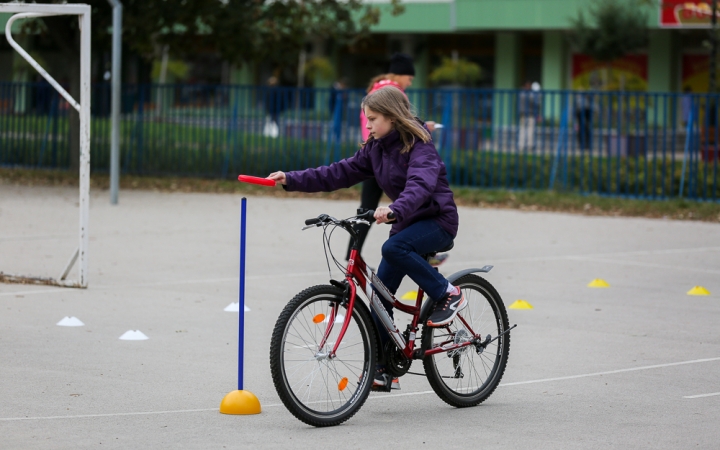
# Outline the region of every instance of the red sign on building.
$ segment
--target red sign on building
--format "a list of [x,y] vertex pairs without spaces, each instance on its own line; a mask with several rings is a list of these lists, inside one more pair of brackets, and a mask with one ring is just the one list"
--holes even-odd
[[[661,0],[660,5],[659,26],[665,28],[708,28],[711,26],[712,6],[712,0],[696,0],[692,1],[682,0]],[[718,17],[720,20],[720,13]]]

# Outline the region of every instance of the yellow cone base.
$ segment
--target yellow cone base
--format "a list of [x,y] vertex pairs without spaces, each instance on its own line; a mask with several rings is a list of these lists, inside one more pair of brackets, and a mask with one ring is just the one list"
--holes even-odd
[[524,300],[521,299],[516,301],[509,306],[510,309],[534,309],[534,307],[528,302]]
[[261,414],[261,406],[257,397],[249,391],[243,390],[235,390],[226,395],[221,402],[220,409],[220,413],[236,415],[242,415]]
[[696,286],[691,289],[691,290],[687,292],[687,295],[702,296],[706,296],[710,295],[710,292],[705,288],[701,286]]
[[418,292],[416,291],[407,291],[401,298],[401,300],[406,301],[415,301],[417,298]]
[[610,287],[609,283],[602,279],[594,279],[594,280],[590,282],[587,286],[587,287],[594,288],[606,288]]

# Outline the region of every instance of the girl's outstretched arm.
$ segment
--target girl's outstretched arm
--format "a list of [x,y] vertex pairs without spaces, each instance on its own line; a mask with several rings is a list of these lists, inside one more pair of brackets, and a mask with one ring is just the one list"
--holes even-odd
[[[351,157],[334,163],[328,166],[324,166],[297,171],[288,172],[283,174],[285,179],[282,187],[288,191],[317,192],[328,192],[349,187],[374,176],[372,165],[367,151],[364,147]],[[270,176],[281,177],[280,172],[275,172]]]

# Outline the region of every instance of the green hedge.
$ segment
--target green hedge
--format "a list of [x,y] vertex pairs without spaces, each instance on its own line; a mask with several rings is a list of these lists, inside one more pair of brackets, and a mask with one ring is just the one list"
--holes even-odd
[[[352,155],[358,148],[358,143],[327,144],[320,139],[279,137],[275,139],[262,136],[262,123],[256,133],[229,130],[224,125],[216,128],[151,121],[146,116],[144,122],[128,119],[122,121],[121,163],[124,172],[134,174],[179,175],[234,178],[238,173],[265,175],[276,170],[294,170],[317,166]],[[454,185],[514,189],[562,189],[578,192],[625,196],[660,197],[675,197],[679,194],[683,165],[681,160],[647,158],[638,156],[615,158],[584,155],[557,161],[554,185],[550,186],[554,160],[553,155],[537,155],[490,151],[472,151],[455,149],[440,151],[447,165],[450,182]],[[10,116],[0,116],[0,165],[11,166],[66,168],[70,166],[68,147],[69,125],[67,118],[62,117],[53,122],[44,117],[25,116],[21,119]],[[718,162],[704,162],[695,157],[685,168],[684,196],[714,200],[720,198]],[[91,142],[91,164],[94,171],[107,171],[109,167],[110,139],[109,119],[95,118],[92,123]]]

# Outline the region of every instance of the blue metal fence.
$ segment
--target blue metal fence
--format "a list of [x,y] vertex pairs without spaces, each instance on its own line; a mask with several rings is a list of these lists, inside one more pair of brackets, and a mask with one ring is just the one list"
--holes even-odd
[[[433,89],[407,91],[419,117],[445,125],[433,134],[435,143],[447,167],[452,185],[515,189],[558,189],[604,195],[661,199],[679,197],[715,201],[720,197],[718,177],[720,130],[717,125],[719,99],[717,95],[620,92]],[[354,154],[361,139],[359,113],[363,90],[308,89],[183,84],[179,85],[125,85],[122,96],[121,160],[123,173],[215,177],[229,178],[238,173],[264,175],[275,170],[295,170],[329,163]],[[0,166],[64,168],[71,166],[69,105],[46,83],[0,83]],[[110,85],[93,85],[91,156],[93,170],[107,171],[109,166],[110,132]]]

